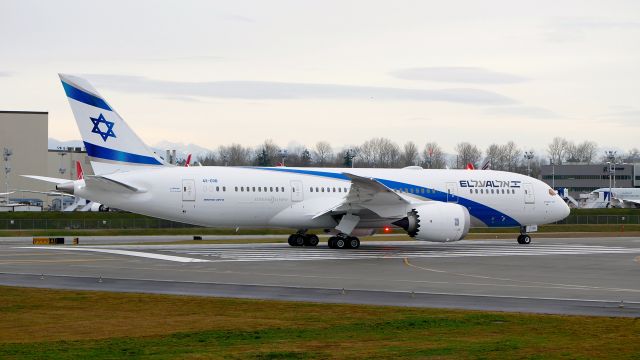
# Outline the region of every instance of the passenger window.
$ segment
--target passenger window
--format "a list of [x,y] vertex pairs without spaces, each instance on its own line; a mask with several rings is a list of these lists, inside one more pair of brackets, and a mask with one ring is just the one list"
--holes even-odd
[[325,188],[323,187],[321,187],[321,192],[324,192],[325,190]]
[[244,187],[243,187],[240,188],[242,193],[244,191]]
[[332,190],[335,194],[336,191],[336,189],[334,186]]
[[495,193],[494,192],[494,189],[491,189],[491,194]]
[[281,187],[281,191],[284,192],[284,187]]
[[258,192],[261,192],[261,187],[258,187]]
[[216,186],[216,192],[219,192],[219,186]]
[[238,192],[238,188],[237,185],[235,188],[235,192]]
[[278,192],[279,191],[278,187],[275,187],[275,191]]
[[224,185],[222,188],[223,192],[226,192],[226,188]]
[[310,187],[310,192],[313,192],[313,187]]
[[338,188],[338,192],[342,192],[342,188]]
[[316,192],[319,192],[319,188],[317,186],[316,188]]
[[484,193],[483,189],[480,189],[480,193],[483,194]]

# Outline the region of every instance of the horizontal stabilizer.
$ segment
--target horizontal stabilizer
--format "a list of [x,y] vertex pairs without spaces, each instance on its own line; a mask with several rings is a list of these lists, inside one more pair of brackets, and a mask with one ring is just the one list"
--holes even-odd
[[105,176],[97,175],[92,176],[86,175],[84,177],[86,186],[92,190],[100,190],[110,192],[131,192],[136,193],[145,192],[146,190],[127,184],[123,182],[112,179]]
[[57,184],[61,184],[69,182],[73,180],[48,177],[31,175],[20,175],[24,177],[33,179],[47,182]]

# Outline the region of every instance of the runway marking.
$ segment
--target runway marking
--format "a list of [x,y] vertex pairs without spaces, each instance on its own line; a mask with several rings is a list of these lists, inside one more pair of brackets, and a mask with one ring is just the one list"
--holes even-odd
[[163,252],[205,257],[209,258],[211,262],[218,262],[241,261],[245,262],[262,261],[288,261],[321,260],[393,259],[414,258],[480,257],[505,256],[573,255],[614,254],[627,254],[640,253],[640,248],[631,248],[589,245],[556,245],[552,244],[531,246],[511,245],[493,245],[489,246],[462,244],[460,245],[431,246],[381,247],[365,247],[355,250],[338,250],[321,247],[317,248],[297,248],[283,247],[279,248],[269,247],[262,248],[245,246],[196,248],[174,248],[148,249]]
[[0,261],[0,265],[24,264],[50,263],[58,263],[79,262],[83,262],[106,261],[113,261],[117,259],[109,258],[91,258],[89,259],[68,259],[46,260],[36,260],[38,259],[30,260],[22,260],[4,261]]
[[[492,280],[505,281],[529,284],[535,284],[527,287],[539,287],[541,286],[546,287],[551,286],[560,288],[571,289],[594,290],[619,291],[632,292],[640,292],[640,289],[610,288],[581,285],[569,284],[549,283],[545,282],[521,280],[481,275],[460,273],[424,267],[412,264],[408,258],[404,258],[403,263],[407,266],[421,270],[458,276]],[[490,284],[488,285],[495,286],[500,284]]]
[[105,253],[130,256],[147,258],[170,261],[186,263],[197,262],[209,262],[209,260],[178,256],[166,255],[148,252],[131,251],[127,250],[111,249],[101,248],[101,249],[81,247],[39,247],[24,247],[22,248],[54,250],[73,251],[81,251]]

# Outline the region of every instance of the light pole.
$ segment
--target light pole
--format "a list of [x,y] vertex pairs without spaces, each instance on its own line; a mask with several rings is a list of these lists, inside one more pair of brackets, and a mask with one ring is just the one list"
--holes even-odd
[[550,158],[549,161],[552,166],[552,188],[555,192],[555,164],[553,158]]
[[612,175],[615,171],[615,167],[614,162],[617,151],[613,151],[609,150],[611,151],[605,151],[606,158],[610,160],[607,162],[609,169],[609,200],[609,208],[612,201]]
[[531,160],[533,159],[534,155],[533,151],[525,151],[524,154],[525,159],[527,159],[527,175],[530,176],[531,176],[531,172],[530,168]]
[[279,154],[282,160],[281,162],[281,166],[285,167],[285,160],[288,154],[288,151],[285,149],[280,149],[279,152]]
[[4,165],[5,179],[6,195],[6,199],[5,199],[7,206],[9,203],[9,174],[11,171],[10,161],[10,157],[13,155],[12,150],[8,148],[4,148],[3,153]]

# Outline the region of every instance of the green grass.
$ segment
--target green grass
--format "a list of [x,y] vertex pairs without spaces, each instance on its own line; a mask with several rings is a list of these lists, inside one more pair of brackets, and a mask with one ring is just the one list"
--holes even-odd
[[279,359],[422,358],[431,357],[439,359],[638,359],[640,355],[640,322],[636,319],[541,315],[373,306],[345,305],[140,294],[130,294],[0,287],[0,359],[44,358],[48,359],[74,359],[78,358],[107,359],[128,357],[156,359],[181,358],[210,359]]

